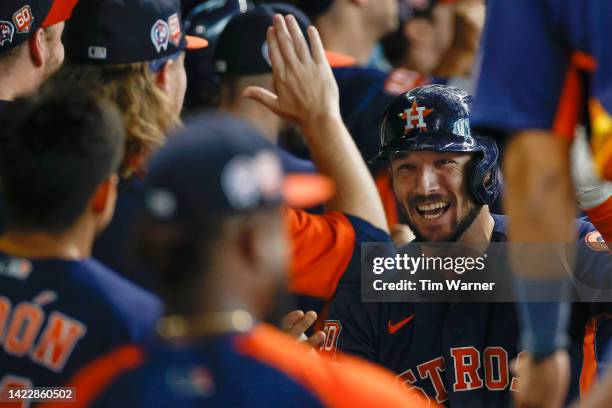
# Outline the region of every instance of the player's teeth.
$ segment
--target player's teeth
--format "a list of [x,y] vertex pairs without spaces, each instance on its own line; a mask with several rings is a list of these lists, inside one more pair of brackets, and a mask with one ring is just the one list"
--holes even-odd
[[417,206],[418,211],[430,211],[442,208],[446,208],[448,205],[448,203],[442,202],[438,202],[430,204]]

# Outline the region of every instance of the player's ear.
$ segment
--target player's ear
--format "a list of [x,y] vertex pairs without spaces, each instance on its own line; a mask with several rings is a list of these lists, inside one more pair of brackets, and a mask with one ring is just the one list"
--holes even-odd
[[254,269],[253,267],[257,262],[259,258],[259,254],[257,253],[256,236],[255,232],[246,222],[244,225],[235,227],[239,230],[237,235],[238,243],[238,247],[243,258],[243,262],[250,266],[252,271]]
[[267,246],[263,244],[267,241],[264,231],[258,223],[257,216],[248,216],[240,217],[233,226],[235,228],[238,246],[244,262],[249,266],[252,271],[257,271],[261,270],[261,266],[265,264],[268,257],[272,255],[266,251]]
[[44,29],[38,28],[35,32],[33,36],[28,40],[28,45],[30,53],[30,57],[34,66],[39,67],[43,65],[47,58],[47,50],[45,38],[45,34]]
[[162,67],[155,75],[155,79],[157,86],[161,89],[167,94],[171,94],[171,71],[175,62],[173,60],[169,60],[164,63]]
[[109,208],[114,208],[114,200],[116,199],[117,193],[118,175],[113,175],[105,180],[97,187],[91,200],[91,208],[95,214],[102,214],[109,211]]

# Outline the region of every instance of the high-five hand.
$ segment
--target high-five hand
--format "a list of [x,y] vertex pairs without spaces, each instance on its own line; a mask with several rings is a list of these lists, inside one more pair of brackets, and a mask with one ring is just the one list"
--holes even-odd
[[280,116],[296,122],[304,128],[311,126],[323,118],[331,116],[339,118],[339,92],[330,66],[326,58],[324,49],[317,30],[313,26],[309,27],[307,32],[310,44],[310,49],[295,18],[291,15],[287,16],[275,15],[273,25],[268,29],[267,38],[270,58],[274,76],[274,85],[275,93],[259,87],[250,87],[246,89],[244,95],[258,101]]

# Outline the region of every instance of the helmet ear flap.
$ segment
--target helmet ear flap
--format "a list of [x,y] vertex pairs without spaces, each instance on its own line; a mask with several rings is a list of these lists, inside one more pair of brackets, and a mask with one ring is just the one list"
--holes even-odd
[[478,186],[482,177],[479,177],[478,172],[478,166],[482,159],[481,154],[475,154],[466,165],[465,172],[465,181],[467,190],[478,206],[484,204],[481,196],[478,192]]
[[499,188],[499,170],[496,161],[487,167],[483,167],[484,163],[484,153],[481,152],[466,164],[466,177],[467,189],[476,203],[480,205],[489,205],[493,203],[497,197],[497,193]]

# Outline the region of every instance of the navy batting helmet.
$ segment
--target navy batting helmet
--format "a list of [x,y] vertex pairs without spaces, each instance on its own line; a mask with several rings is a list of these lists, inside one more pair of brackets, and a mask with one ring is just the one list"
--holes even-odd
[[491,204],[497,196],[500,188],[500,177],[498,165],[499,151],[494,139],[471,133],[469,118],[472,97],[458,88],[440,85],[430,85],[416,88],[395,98],[386,108],[380,128],[380,148],[375,160],[388,159],[394,152],[411,151],[472,152],[476,155],[469,165],[467,185],[476,202],[482,204]]
[[209,47],[195,52],[190,52],[186,54],[185,64],[189,86],[186,93],[185,102],[185,110],[193,112],[218,106],[219,86],[218,79],[214,70],[213,57],[219,36],[233,16],[245,12],[253,6],[251,0],[182,0],[183,8],[183,17],[185,29],[188,34],[205,38],[209,43]]

